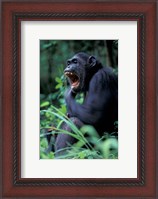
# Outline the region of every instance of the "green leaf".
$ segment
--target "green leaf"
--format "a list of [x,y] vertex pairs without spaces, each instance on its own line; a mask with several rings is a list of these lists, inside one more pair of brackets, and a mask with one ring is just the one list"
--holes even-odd
[[56,82],[61,83],[62,83],[62,80],[58,77],[56,77],[55,80]]
[[50,105],[49,101],[45,101],[41,103],[40,106],[41,107],[45,107]]
[[60,106],[62,107],[59,109],[63,114],[66,114],[67,108],[66,110],[66,105],[65,104]]
[[80,159],[84,159],[86,155],[84,151],[83,151],[78,154],[79,158]]
[[58,88],[62,87],[62,83],[60,83],[56,85],[55,88],[56,89],[60,89]]
[[54,159],[54,153],[52,152],[51,151],[48,155],[49,160],[50,159]]

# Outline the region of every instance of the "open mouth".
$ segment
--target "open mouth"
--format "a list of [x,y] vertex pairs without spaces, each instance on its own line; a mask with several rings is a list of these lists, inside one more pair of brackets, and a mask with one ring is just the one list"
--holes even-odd
[[79,86],[80,82],[79,83],[79,78],[75,73],[69,72],[65,72],[65,74],[69,79],[71,84],[71,88],[77,88]]

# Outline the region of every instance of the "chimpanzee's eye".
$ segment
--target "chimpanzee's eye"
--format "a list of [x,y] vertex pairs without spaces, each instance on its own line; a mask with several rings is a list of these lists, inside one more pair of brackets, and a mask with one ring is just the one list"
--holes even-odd
[[77,64],[78,63],[77,59],[73,59],[73,63]]
[[67,61],[67,65],[70,65],[70,61]]

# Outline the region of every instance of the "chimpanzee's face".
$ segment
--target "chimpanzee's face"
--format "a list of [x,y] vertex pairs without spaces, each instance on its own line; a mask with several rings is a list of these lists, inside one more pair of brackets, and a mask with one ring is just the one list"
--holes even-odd
[[82,57],[77,54],[76,55],[72,57],[73,58],[67,60],[67,65],[65,71],[64,69],[64,74],[67,76],[72,90],[77,93],[78,92],[83,91],[84,85],[86,74],[86,68],[87,60],[83,59]]

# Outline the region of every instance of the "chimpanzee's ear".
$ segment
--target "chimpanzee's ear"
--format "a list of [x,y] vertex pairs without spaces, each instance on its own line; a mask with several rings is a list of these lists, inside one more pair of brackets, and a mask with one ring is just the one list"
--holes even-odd
[[90,56],[88,60],[88,63],[90,67],[94,67],[97,63],[97,61],[95,57],[94,56]]

